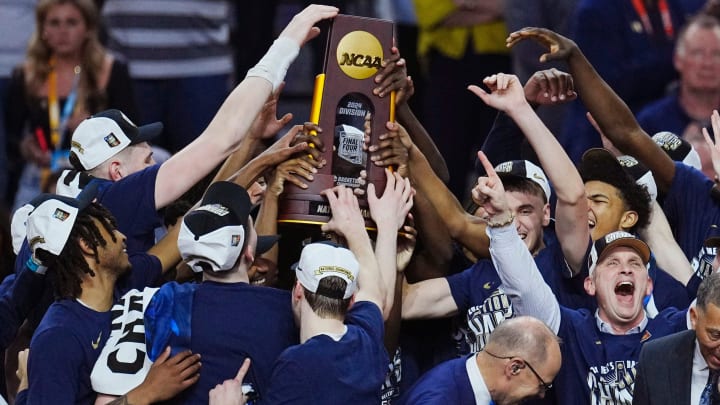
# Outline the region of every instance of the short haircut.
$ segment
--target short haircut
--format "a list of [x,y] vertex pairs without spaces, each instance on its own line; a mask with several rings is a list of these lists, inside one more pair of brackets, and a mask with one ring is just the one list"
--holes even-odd
[[[319,317],[324,318],[344,319],[350,304],[351,298],[346,299],[338,298],[331,298],[317,293],[313,293],[303,286],[305,298],[311,308]],[[336,292],[342,298],[348,283],[341,278],[336,276],[329,276],[319,280],[318,291],[325,291]]]
[[696,27],[699,29],[705,29],[709,30],[714,29],[720,29],[720,21],[713,16],[703,13],[699,13],[686,22],[678,32],[677,40],[675,49],[675,53],[678,54],[684,52],[685,40],[688,31],[690,27]]
[[696,306],[704,311],[707,309],[707,305],[710,304],[720,307],[720,272],[713,272],[704,279],[698,288]]
[[522,178],[515,176],[506,176],[500,175],[503,186],[506,192],[521,192],[519,193],[534,195],[540,198],[544,204],[548,202],[547,197],[541,187],[535,182],[531,180]]
[[114,232],[117,228],[115,219],[108,210],[97,203],[92,203],[79,212],[68,239],[60,255],[56,256],[40,248],[35,251],[39,260],[50,269],[56,273],[55,291],[58,298],[78,298],[82,292],[81,284],[83,277],[87,274],[95,276],[85,259],[85,255],[80,246],[81,238],[89,246],[93,253],[95,261],[99,263],[98,247],[107,245],[107,241],[103,237],[97,225],[95,220],[106,230],[113,242],[117,241]]

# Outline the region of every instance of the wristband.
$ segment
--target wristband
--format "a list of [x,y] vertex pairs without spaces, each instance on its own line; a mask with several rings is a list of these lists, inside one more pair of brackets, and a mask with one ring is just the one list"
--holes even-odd
[[35,260],[33,256],[32,256],[27,260],[26,265],[26,267],[31,271],[37,274],[41,274],[42,275],[46,273],[47,269],[47,267],[39,263]]
[[278,88],[283,81],[290,65],[298,55],[300,47],[296,42],[289,38],[285,37],[279,37],[273,43],[267,52],[257,64],[247,72],[246,77],[259,77],[268,81],[272,84],[274,92]]
[[505,221],[497,223],[498,222],[493,222],[487,221],[487,226],[491,228],[499,228],[504,227],[512,223],[513,222],[515,217],[513,213],[510,213],[509,217]]

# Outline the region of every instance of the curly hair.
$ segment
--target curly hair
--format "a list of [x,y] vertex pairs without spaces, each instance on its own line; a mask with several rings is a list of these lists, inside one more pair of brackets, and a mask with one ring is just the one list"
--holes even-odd
[[85,275],[95,276],[95,272],[90,268],[85,258],[85,254],[80,246],[80,239],[92,250],[95,262],[99,264],[98,247],[105,247],[109,241],[104,239],[97,224],[101,225],[110,236],[113,242],[116,242],[116,237],[114,232],[117,228],[115,219],[107,209],[96,203],[92,203],[80,212],[71,231],[67,242],[59,256],[55,256],[42,249],[37,249],[36,254],[39,260],[56,274],[55,292],[57,298],[78,298],[82,291],[81,285],[82,279]]

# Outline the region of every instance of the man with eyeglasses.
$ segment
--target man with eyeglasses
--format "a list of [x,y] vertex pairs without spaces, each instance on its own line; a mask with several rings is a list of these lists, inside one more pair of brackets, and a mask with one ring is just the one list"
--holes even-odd
[[543,322],[531,317],[523,316],[507,320],[494,329],[483,351],[464,357],[451,360],[441,364],[423,376],[400,401],[401,404],[473,404],[482,405],[495,404],[499,405],[519,403],[526,399],[545,396],[561,366],[561,355],[558,338]]
[[[597,300],[597,310],[593,312],[586,309],[574,310],[561,306],[543,279],[532,257],[527,251],[514,226],[509,223],[501,227],[488,227],[491,257],[497,268],[505,290],[518,314],[534,316],[546,323],[563,341],[562,351],[564,362],[555,382],[556,404],[588,404],[625,405],[632,403],[636,377],[636,365],[643,345],[653,339],[689,329],[689,322],[686,309],[667,308],[651,319],[644,310],[643,303],[652,290],[652,281],[648,273],[650,250],[647,244],[633,235],[623,231],[611,232],[594,242],[587,259],[589,276],[584,279],[585,291]],[[504,223],[511,214],[502,184],[486,158],[482,160],[489,177],[481,177],[473,191],[473,198],[478,200],[494,223]],[[509,354],[490,352],[500,357]]]

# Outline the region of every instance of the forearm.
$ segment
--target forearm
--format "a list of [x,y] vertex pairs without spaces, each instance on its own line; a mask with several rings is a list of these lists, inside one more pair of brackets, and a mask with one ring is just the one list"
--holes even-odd
[[378,224],[378,232],[375,247],[375,255],[385,293],[383,312],[384,319],[387,319],[393,306],[395,291],[395,282],[397,274],[397,229],[382,224]]
[[560,309],[557,300],[543,279],[531,254],[518,235],[514,223],[498,228],[487,228],[491,240],[490,249],[491,257],[502,283],[503,290],[511,299],[517,314],[533,316],[545,322],[554,332],[558,331],[560,323]]
[[568,64],[570,72],[575,80],[576,89],[584,104],[592,115],[605,136],[622,152],[633,156],[647,166],[653,173],[660,189],[664,191],[668,189],[674,175],[675,168],[672,161],[653,141],[638,124],[632,112],[625,103],[601,77],[580,50],[576,47],[568,59]]
[[479,252],[478,257],[487,256],[487,252],[482,246],[487,246],[488,241],[486,236],[473,234],[467,229],[476,224],[469,224],[475,219],[479,227],[481,221],[467,214],[456,198],[442,181],[435,175],[425,157],[417,147],[413,146],[409,152],[409,160],[411,180],[418,193],[425,196],[439,213],[443,213],[443,219],[452,238],[457,240],[464,245],[471,249],[474,253]]
[[[277,235],[277,229],[278,201],[278,196],[268,190],[261,204],[255,225],[255,228],[258,235]],[[276,243],[272,248],[261,256],[276,263],[278,262],[279,249]]]
[[253,184],[256,180],[268,167],[266,156],[260,155],[250,161],[226,180],[231,181],[247,189]]
[[399,123],[405,127],[413,142],[423,154],[426,158],[435,174],[439,177],[442,182],[447,183],[449,180],[449,172],[445,161],[430,136],[414,114],[406,102],[398,106],[397,115]]
[[213,181],[222,181],[228,179],[242,169],[251,159],[260,143],[253,139],[246,137],[241,141],[239,148],[228,157],[218,171]]
[[684,285],[687,285],[693,275],[693,270],[682,250],[674,239],[670,226],[661,208],[657,202],[652,201],[651,221],[646,228],[640,231],[642,237],[650,247],[655,256],[658,266]]
[[[404,271],[413,282],[421,281],[428,278],[442,277],[447,275],[453,254],[453,242],[444,220],[426,197],[422,194],[416,194],[414,198],[413,217],[418,234],[418,246],[422,251],[416,251],[409,267]],[[433,271],[430,275],[418,270],[418,263],[426,264],[427,269]],[[419,260],[418,255],[426,257],[427,261]],[[426,256],[424,252],[431,252]]]
[[362,231],[349,232],[345,235],[349,250],[354,254],[360,265],[360,271],[358,277],[359,294],[367,298],[367,300],[374,302],[379,306],[384,316],[385,314],[385,288],[376,257],[373,251],[367,232],[363,229]]

